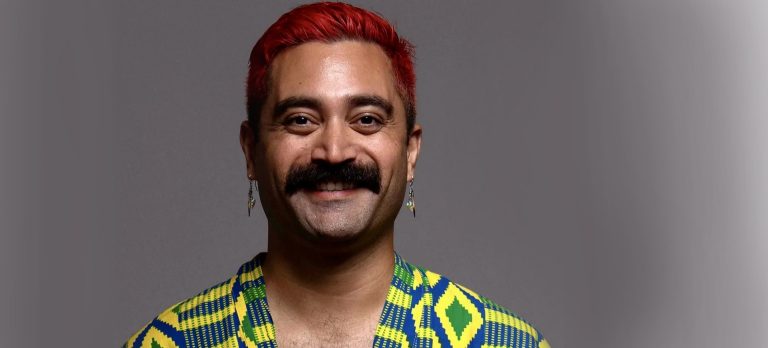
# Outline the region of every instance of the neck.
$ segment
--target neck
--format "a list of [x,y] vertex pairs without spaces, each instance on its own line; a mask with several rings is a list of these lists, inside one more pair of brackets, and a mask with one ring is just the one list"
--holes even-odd
[[394,262],[393,236],[392,229],[380,234],[371,241],[359,246],[344,248],[323,248],[299,238],[290,239],[290,231],[276,231],[270,227],[268,241],[268,253],[262,268],[264,273],[270,307],[278,306],[281,313],[291,313],[300,318],[309,318],[319,313],[341,317],[354,317],[378,315],[385,300],[393,274]]

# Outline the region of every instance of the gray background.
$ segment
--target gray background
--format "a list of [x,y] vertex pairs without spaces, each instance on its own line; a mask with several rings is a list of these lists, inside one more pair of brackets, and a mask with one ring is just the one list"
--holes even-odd
[[[417,46],[418,110],[425,131],[415,190],[420,215],[414,220],[403,211],[396,227],[397,250],[410,261],[443,273],[530,319],[557,347],[762,347],[768,346],[768,237],[768,12],[762,1],[483,1],[358,2],[390,19]],[[0,347],[115,347],[162,309],[232,275],[240,264],[265,248],[264,215],[245,216],[246,180],[237,127],[245,115],[243,89],[248,52],[265,28],[297,2],[17,1],[0,1],[0,272]]]

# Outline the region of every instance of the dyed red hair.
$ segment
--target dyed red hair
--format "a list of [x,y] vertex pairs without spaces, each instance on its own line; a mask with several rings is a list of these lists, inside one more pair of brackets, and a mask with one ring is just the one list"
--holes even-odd
[[380,16],[371,12],[348,4],[333,2],[321,2],[300,6],[284,14],[273,24],[266,31],[253,47],[250,57],[247,84],[247,109],[249,121],[258,136],[258,126],[261,109],[269,91],[269,69],[272,62],[283,50],[306,42],[317,41],[329,43],[346,40],[357,40],[379,44],[391,61],[398,91],[405,105],[408,134],[413,129],[415,118],[415,77],[412,60],[413,48],[412,44],[398,35],[393,26]]

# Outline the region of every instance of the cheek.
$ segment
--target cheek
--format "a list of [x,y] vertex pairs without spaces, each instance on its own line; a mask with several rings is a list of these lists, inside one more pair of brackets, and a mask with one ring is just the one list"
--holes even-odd
[[285,179],[292,166],[298,164],[309,162],[309,146],[303,142],[286,142],[267,147],[265,154],[266,161],[264,169],[269,172],[275,182],[280,184],[284,184]]
[[377,142],[368,150],[374,154],[373,159],[379,167],[382,177],[391,176],[388,180],[399,180],[400,176],[405,176],[407,169],[407,152],[405,147],[396,142],[388,141],[384,142]]

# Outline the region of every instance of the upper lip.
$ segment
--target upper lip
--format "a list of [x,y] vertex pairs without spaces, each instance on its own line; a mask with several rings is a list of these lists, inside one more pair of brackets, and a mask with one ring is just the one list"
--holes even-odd
[[347,182],[320,182],[315,185],[314,189],[321,191],[333,191],[346,190],[354,188],[354,184]]

